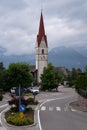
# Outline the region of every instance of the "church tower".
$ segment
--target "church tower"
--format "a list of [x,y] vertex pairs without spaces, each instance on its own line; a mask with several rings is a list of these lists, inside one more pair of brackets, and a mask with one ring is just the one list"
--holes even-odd
[[43,72],[44,67],[47,67],[48,61],[48,50],[47,37],[45,33],[44,25],[43,16],[42,12],[41,11],[40,22],[39,27],[39,31],[37,36],[36,49],[36,63],[37,77],[37,81],[40,82],[40,80],[41,82],[40,77]]

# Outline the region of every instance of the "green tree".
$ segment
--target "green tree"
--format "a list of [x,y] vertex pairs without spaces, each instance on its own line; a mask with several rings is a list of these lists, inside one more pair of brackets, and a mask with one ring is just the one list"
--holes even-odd
[[0,89],[3,89],[4,91],[6,84],[6,80],[7,72],[5,68],[4,67],[2,62],[0,62]]
[[1,72],[0,70],[0,88],[4,90],[5,90],[7,83],[7,71],[6,70],[2,70]]
[[69,74],[67,78],[67,80],[69,81],[69,85],[71,88],[74,84],[75,85],[76,80],[78,76],[82,73],[80,69],[78,69],[72,68],[72,70]]
[[82,90],[87,91],[87,67],[86,65],[84,73],[80,74],[77,78],[75,87],[77,92],[81,91]]
[[76,81],[76,86],[75,87],[77,92],[79,92],[81,90],[86,90],[87,88],[87,78],[85,74],[80,74],[82,75],[79,75]]
[[47,67],[44,68],[43,73],[41,76],[41,88],[42,90],[46,90],[50,91],[50,90],[58,87],[58,82],[59,84],[58,77],[58,76],[54,69],[54,66],[53,68],[52,64],[49,63]]
[[5,69],[3,63],[4,62],[0,62],[0,71],[1,71]]
[[29,65],[26,63],[14,63],[10,64],[7,70],[8,75],[7,78],[7,83],[9,87],[10,90],[10,88],[15,86],[15,87],[19,86],[20,83],[21,87],[29,87],[32,81],[33,81],[33,77],[31,73],[30,74]]

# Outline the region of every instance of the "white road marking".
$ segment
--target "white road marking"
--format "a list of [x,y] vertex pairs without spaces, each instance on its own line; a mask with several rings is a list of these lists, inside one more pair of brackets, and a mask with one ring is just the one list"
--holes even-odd
[[42,106],[41,109],[41,111],[45,111],[46,110],[46,106]]
[[[0,114],[0,124],[2,125],[1,117],[3,110]],[[5,104],[1,106],[0,107],[1,108],[8,106],[8,104]]]
[[1,112],[0,115],[0,124],[2,124],[1,119]]
[[9,110],[9,107],[5,108],[0,114],[0,123],[2,126],[2,119],[1,121],[2,113],[3,113],[8,110]]
[[[40,110],[42,111],[46,111],[47,109],[47,107],[46,106],[42,106]],[[51,106],[49,106],[48,109],[49,111],[53,111],[55,108]],[[62,109],[66,112],[68,112],[68,107],[66,106]],[[56,109],[56,111],[61,111],[61,107],[59,106],[57,106]],[[73,110],[73,112],[77,110],[73,109],[71,109],[72,112]]]
[[3,104],[5,105],[0,106],[0,108],[8,106],[8,104]]
[[[41,108],[42,106],[43,105],[48,102],[58,100],[62,99],[66,99],[70,97],[74,97],[72,96],[66,96],[68,97],[64,96],[64,97],[55,98],[53,99],[49,99],[43,102],[40,106]],[[38,109],[38,117],[39,129],[42,130],[40,119],[40,111]]]
[[61,111],[61,108],[60,107],[56,107],[56,109],[57,111]]
[[38,119],[39,129],[42,130],[40,119],[39,113],[41,112],[38,110]]

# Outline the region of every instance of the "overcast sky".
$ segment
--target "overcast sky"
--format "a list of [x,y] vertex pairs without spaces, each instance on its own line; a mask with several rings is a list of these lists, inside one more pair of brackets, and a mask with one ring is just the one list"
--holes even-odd
[[5,53],[6,55],[15,54],[21,55],[22,54],[27,54],[31,53],[35,51],[36,38],[38,31],[40,18],[41,10],[42,7],[43,11],[43,15],[44,19],[45,31],[47,36],[49,49],[51,49],[57,46],[75,47],[75,46],[87,48],[87,0],[0,0],[0,50],[2,51],[6,51]]

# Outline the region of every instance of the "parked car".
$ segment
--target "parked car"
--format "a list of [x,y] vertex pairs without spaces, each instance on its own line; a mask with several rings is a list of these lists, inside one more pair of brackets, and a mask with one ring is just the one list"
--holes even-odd
[[10,93],[15,94],[16,87],[12,87],[10,90]]
[[32,87],[34,88],[29,88],[29,90],[31,93],[35,93],[39,94],[39,92],[40,92],[38,88],[36,88]]

